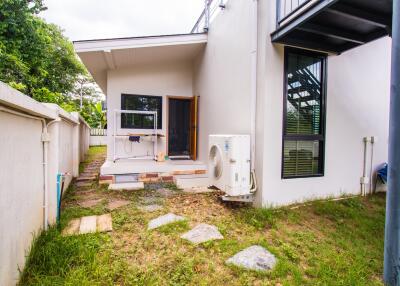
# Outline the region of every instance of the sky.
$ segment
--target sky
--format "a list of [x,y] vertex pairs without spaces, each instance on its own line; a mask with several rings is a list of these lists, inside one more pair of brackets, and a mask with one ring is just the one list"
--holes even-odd
[[39,15],[48,22],[56,24],[64,30],[64,34],[72,41],[79,40],[97,39],[138,36],[189,33],[203,9],[204,0],[44,0],[45,5],[48,9]]

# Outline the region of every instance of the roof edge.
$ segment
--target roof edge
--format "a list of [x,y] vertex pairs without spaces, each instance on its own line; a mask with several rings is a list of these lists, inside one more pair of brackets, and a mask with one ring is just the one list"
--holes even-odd
[[86,40],[74,41],[74,47],[77,53],[91,52],[112,50],[121,49],[137,48],[150,47],[162,46],[177,45],[192,44],[201,43],[207,43],[207,37],[208,37],[206,33],[196,33],[194,34],[185,34],[165,35],[153,36],[135,37],[119,38],[115,38],[92,40]]

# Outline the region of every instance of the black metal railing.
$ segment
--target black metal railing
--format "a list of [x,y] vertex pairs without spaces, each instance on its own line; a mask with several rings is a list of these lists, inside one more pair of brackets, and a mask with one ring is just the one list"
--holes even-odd
[[276,13],[276,19],[277,27],[279,27],[283,22],[289,18],[308,4],[313,1],[315,2],[317,0],[277,0]]

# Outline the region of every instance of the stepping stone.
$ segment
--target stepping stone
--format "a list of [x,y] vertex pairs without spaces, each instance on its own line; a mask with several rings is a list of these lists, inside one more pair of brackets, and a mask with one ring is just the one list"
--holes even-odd
[[168,213],[168,214],[161,216],[150,221],[148,225],[148,230],[156,229],[156,228],[172,223],[185,220],[185,218],[181,216],[178,216],[172,213]]
[[239,252],[235,255],[226,261],[227,264],[231,264],[251,270],[255,270],[259,271],[268,270],[272,269],[275,265],[277,261],[274,255],[264,248],[262,246],[254,245],[243,250]]
[[87,217],[82,217],[81,220],[79,230],[79,234],[95,233],[97,229],[97,216],[85,216]]
[[223,239],[223,237],[216,226],[202,223],[198,225],[194,228],[188,232],[182,235],[181,238],[189,241],[194,244],[198,244],[203,243],[208,241],[217,240]]
[[174,196],[176,193],[177,192],[167,189],[159,189],[155,192],[160,196],[166,198]]
[[91,187],[93,183],[94,182],[88,181],[85,181],[81,182],[76,182],[76,186],[79,187]]
[[105,214],[97,217],[97,231],[100,232],[107,232],[112,231],[112,218],[110,214]]
[[107,208],[110,210],[114,210],[116,209],[130,204],[132,202],[125,200],[114,200],[116,201],[111,201],[107,204]]
[[74,219],[70,221],[67,226],[62,232],[62,235],[65,236],[77,234],[79,230],[80,224],[80,219]]
[[77,178],[76,179],[77,182],[84,181],[91,181],[96,180],[97,177],[93,176],[81,176]]
[[142,206],[137,207],[142,211],[147,212],[153,212],[158,211],[164,208],[160,205],[154,204],[150,205]]
[[86,200],[78,202],[78,205],[84,208],[90,208],[98,204],[103,200],[101,199],[89,199],[87,200]]
[[140,190],[144,188],[144,186],[143,182],[136,182],[132,183],[122,183],[110,184],[108,188],[110,190],[129,190],[127,191],[136,190]]

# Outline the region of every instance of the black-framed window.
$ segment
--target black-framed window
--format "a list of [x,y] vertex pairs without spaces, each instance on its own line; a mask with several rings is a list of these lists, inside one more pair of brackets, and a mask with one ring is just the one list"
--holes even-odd
[[[160,96],[134,95],[132,94],[121,94],[121,106],[122,110],[150,111],[157,111],[157,129],[162,129],[162,97]],[[145,114],[129,114],[123,113],[121,116],[121,128],[130,129],[154,129],[154,116]]]
[[293,178],[323,176],[324,172],[325,121],[326,114],[326,55],[292,48],[285,48],[284,101],[283,136],[282,178]]

